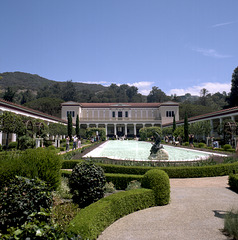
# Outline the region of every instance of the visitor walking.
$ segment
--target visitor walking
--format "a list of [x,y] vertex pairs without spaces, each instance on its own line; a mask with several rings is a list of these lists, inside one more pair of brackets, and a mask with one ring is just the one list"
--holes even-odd
[[77,139],[76,134],[73,138],[73,150],[76,150],[77,143]]
[[67,136],[66,141],[66,152],[70,151],[69,150],[69,142],[70,140],[69,136]]

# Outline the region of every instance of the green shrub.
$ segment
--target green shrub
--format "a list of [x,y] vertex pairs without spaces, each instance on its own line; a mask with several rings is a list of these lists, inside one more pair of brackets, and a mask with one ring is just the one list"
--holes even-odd
[[61,176],[60,171],[62,165],[61,162],[61,157],[54,152],[56,151],[52,151],[49,149],[38,148],[36,149],[29,149],[24,152],[23,153],[20,157],[21,161],[23,164],[25,169],[23,171],[23,175],[20,176],[25,176],[29,178],[35,178],[37,177],[44,181],[53,189],[57,189],[60,183]]
[[34,148],[36,143],[35,143],[34,139],[26,135],[22,136],[18,138],[19,145],[19,149],[22,150],[28,149],[30,148]]
[[61,164],[61,160],[60,156],[53,151],[48,150],[50,149],[36,148],[38,149],[29,149],[21,153],[17,152],[12,152],[0,155],[0,188],[13,177],[16,175],[25,177],[30,178],[39,178],[47,183],[52,189],[56,189],[59,186],[61,174],[60,175]]
[[231,211],[227,214],[226,215],[224,222],[224,231],[235,240],[238,240],[238,212],[237,210],[235,211]]
[[198,144],[198,147],[201,148],[205,148],[206,146],[206,144],[201,142],[201,143]]
[[65,147],[60,147],[60,151],[65,151]]
[[38,219],[42,216],[49,216],[49,213],[41,212],[37,212],[39,213],[34,213],[29,216],[28,217],[28,221],[27,221],[22,225],[16,228],[11,227],[13,228],[8,229],[8,233],[6,234],[0,234],[1,239],[4,240],[17,240],[24,239],[28,240],[32,239],[37,240],[54,240],[58,239],[67,240],[79,240],[82,238],[78,235],[70,232],[68,231],[66,234],[65,230],[58,225],[53,223],[54,222],[46,222]]
[[114,193],[116,190],[114,184],[111,182],[106,182],[105,186],[104,187],[104,192],[107,193]]
[[154,191],[155,197],[156,205],[165,205],[169,203],[170,199],[170,184],[168,175],[163,171],[162,170],[154,169],[153,170],[149,170],[144,176],[142,180],[142,187],[151,189]]
[[73,202],[77,203],[81,208],[85,207],[94,202],[98,200],[104,196],[104,186],[106,182],[103,169],[100,167],[92,163],[83,162],[83,163],[76,165],[72,171],[72,173],[69,179],[69,184],[70,190],[73,196],[72,195]]
[[8,145],[8,149],[16,149],[17,147],[17,142],[10,142]]
[[235,175],[233,174],[229,176],[228,185],[229,183],[230,188],[234,191],[238,193],[238,174]]
[[22,177],[14,177],[7,186],[1,189],[0,194],[0,203],[1,207],[0,222],[0,229],[5,230],[10,227],[15,227],[22,224],[26,221],[28,216],[34,212],[40,212],[41,209],[49,210],[53,203],[52,199],[52,195],[47,185],[42,181],[38,179],[30,179]]
[[232,147],[230,144],[229,144],[225,144],[222,148],[226,151],[233,148]]
[[183,146],[189,146],[189,142],[185,142],[184,141]]
[[0,143],[0,151],[2,151],[2,145]]
[[80,234],[82,237],[82,239],[91,239],[89,240],[97,239],[98,235],[107,227],[120,218],[126,215],[136,211],[155,206],[155,201],[153,191],[149,189],[137,189],[124,192],[119,192],[104,198],[96,202],[81,210],[73,220],[70,224],[68,230],[76,234]]
[[130,190],[137,189],[141,188],[141,183],[139,181],[135,180],[131,181],[127,186],[126,191]]

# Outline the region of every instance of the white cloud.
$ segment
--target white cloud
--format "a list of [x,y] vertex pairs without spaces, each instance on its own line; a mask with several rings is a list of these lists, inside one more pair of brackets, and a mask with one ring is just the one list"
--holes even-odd
[[221,54],[216,51],[217,50],[211,49],[195,48],[193,48],[193,50],[199,53],[200,53],[205,56],[217,58],[229,58],[233,56]]
[[231,85],[230,83],[220,83],[208,82],[206,83],[202,83],[201,85],[193,86],[183,89],[171,89],[168,93],[168,95],[175,94],[178,96],[185,95],[186,93],[190,93],[192,95],[196,95],[200,96],[200,93],[201,89],[205,88],[206,89],[210,92],[209,93],[213,94],[217,92],[221,92],[222,93],[224,91],[228,93],[229,91],[230,93]]
[[235,23],[234,21],[232,22],[227,22],[216,24],[211,26],[212,28],[221,27],[227,25],[229,25]]
[[81,83],[92,84],[101,84],[104,85],[109,83],[105,81],[96,81],[98,82],[90,81],[86,81],[88,82],[83,82]]
[[152,86],[154,83],[155,82],[145,81],[139,81],[141,82],[137,82],[130,84],[129,82],[128,85],[130,86],[134,86],[138,88],[138,92],[144,95],[148,95],[152,88]]

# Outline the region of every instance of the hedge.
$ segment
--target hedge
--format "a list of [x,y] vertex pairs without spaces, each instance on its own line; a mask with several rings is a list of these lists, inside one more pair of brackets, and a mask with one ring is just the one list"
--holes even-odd
[[122,192],[111,195],[96,202],[81,210],[77,215],[71,222],[67,230],[80,235],[84,239],[97,239],[98,235],[107,227],[120,218],[126,215],[136,211],[155,206],[155,201],[154,194],[153,190],[149,189],[136,189],[128,191]]
[[[143,177],[143,175],[137,175],[119,174],[115,174],[105,173],[106,181],[108,182],[112,182],[114,185],[116,189],[120,190],[124,190],[131,181],[136,180],[141,181],[141,180]],[[65,177],[69,178],[72,172],[70,171],[65,170],[61,170],[61,174],[64,178]]]
[[120,190],[124,190],[130,182],[134,180],[141,181],[143,177],[143,175],[137,175],[121,174],[105,173],[107,183],[108,182],[112,182],[114,185],[116,189]]
[[143,176],[141,186],[144,188],[148,188],[153,190],[154,191],[156,206],[162,206],[168,204],[170,200],[170,183],[168,175],[163,171],[158,169],[154,169],[150,170]]
[[[188,167],[190,166],[182,167],[166,167],[156,168],[165,171],[171,179],[172,178],[183,178],[204,177],[210,177],[228,175],[234,172],[238,172],[238,162],[234,162],[236,163],[221,164],[206,166],[198,166]],[[107,173],[111,173],[141,175],[145,174],[148,170],[155,169],[155,168],[156,167],[146,167],[128,166],[108,165],[104,164],[100,164],[100,165],[104,170]]]
[[229,182],[228,182],[230,186],[231,189],[238,193],[238,174],[234,175],[236,174],[233,174],[229,176]]

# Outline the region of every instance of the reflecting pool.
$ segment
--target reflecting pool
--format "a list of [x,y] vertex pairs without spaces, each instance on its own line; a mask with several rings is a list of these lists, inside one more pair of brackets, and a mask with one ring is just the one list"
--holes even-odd
[[[130,160],[145,161],[149,161],[150,150],[153,144],[147,142],[131,140],[110,140],[83,156],[86,157],[107,157],[113,159]],[[171,146],[163,145],[165,150],[169,153],[169,160],[163,160],[166,161],[189,161],[200,160],[205,159],[212,155],[226,156],[221,154],[215,154],[207,152],[204,152]]]

